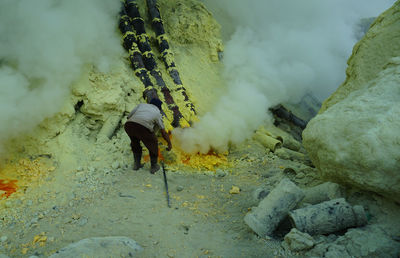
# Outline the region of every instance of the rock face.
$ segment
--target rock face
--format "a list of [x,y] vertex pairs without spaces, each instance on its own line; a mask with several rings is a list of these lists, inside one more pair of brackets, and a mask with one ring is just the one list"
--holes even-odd
[[304,255],[307,257],[397,257],[400,250],[400,243],[392,239],[378,226],[367,226],[362,228],[350,229],[345,235],[341,236],[333,242],[329,243],[322,243],[317,245],[311,250]]
[[400,248],[400,243],[392,239],[381,229],[377,226],[369,226],[369,227],[358,229],[350,229],[345,235],[338,238],[335,242],[337,244],[345,247],[348,253],[353,257],[395,257],[399,254]]
[[396,1],[393,7],[378,17],[367,34],[354,48],[353,53],[348,62],[347,79],[332,96],[325,101],[319,115],[310,121],[303,133],[303,143],[309,154],[311,159],[323,178],[375,192],[396,200],[400,200],[400,85],[400,46],[397,40],[400,36],[400,1]]
[[209,56],[211,60],[215,62],[219,60],[218,53],[223,51],[223,45],[220,36],[220,26],[213,17],[211,13],[207,9],[204,4],[198,1],[190,0],[185,1],[159,1],[160,7],[163,11],[163,17],[166,22],[166,29],[170,37],[179,44],[206,44],[209,49]]
[[392,57],[400,56],[400,46],[398,43],[398,38],[400,34],[400,21],[399,23],[400,15],[400,2],[396,0],[396,3],[389,9],[378,17],[371,25],[371,27],[363,39],[354,46],[352,55],[348,61],[348,67],[346,73],[346,80],[323,104],[320,111],[320,114],[330,107],[344,99],[352,92],[359,89],[365,88],[369,81],[374,80]]

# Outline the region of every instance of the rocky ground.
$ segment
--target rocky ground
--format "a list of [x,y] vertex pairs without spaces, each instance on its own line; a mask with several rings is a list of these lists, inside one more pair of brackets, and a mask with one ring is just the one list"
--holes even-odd
[[[93,161],[90,165],[71,169],[75,173],[63,174],[61,169],[50,170],[29,186],[5,199],[1,199],[1,232],[0,252],[11,257],[46,257],[68,245],[83,239],[95,237],[124,236],[135,240],[144,249],[139,253],[139,257],[271,257],[310,256],[349,255],[358,243],[359,235],[352,237],[343,233],[311,238],[313,250],[292,250],[283,247],[284,237],[291,228],[282,224],[271,238],[260,238],[246,225],[243,219],[253,206],[257,206],[261,197],[254,194],[259,188],[271,190],[286,176],[302,188],[319,184],[315,169],[307,162],[284,159],[271,152],[267,153],[265,147],[251,140],[238,147],[231,149],[228,158],[228,165],[212,171],[181,166],[172,170],[166,167],[168,179],[171,209],[167,205],[163,175],[160,170],[156,175],[150,175],[148,162],[140,171],[133,171],[129,152],[125,152],[124,162],[114,162],[103,167],[104,163]],[[362,243],[357,250],[363,250],[362,256],[375,255],[379,257],[391,257],[398,249],[398,229],[392,228],[392,232],[372,227],[376,224],[398,226],[399,207],[379,197],[356,191],[348,192],[349,202],[363,204],[369,213],[369,225],[363,229],[372,234],[367,246]],[[373,232],[386,241],[381,245],[375,245]],[[112,256],[129,256],[121,250],[113,250]],[[49,157],[41,157],[43,163],[51,163]],[[387,244],[392,245],[389,253]]]
[[[66,176],[61,189],[54,189],[53,185],[57,185],[57,175],[50,174],[37,187],[28,187],[25,193],[13,196],[2,202],[4,209],[2,209],[1,251],[12,257],[47,256],[70,243],[89,237],[116,236],[126,236],[136,240],[144,248],[143,257],[232,257],[276,255],[282,252],[279,241],[267,241],[259,238],[243,223],[243,217],[253,205],[257,205],[257,200],[252,197],[253,189],[266,182],[266,178],[283,169],[278,162],[273,162],[273,156],[265,156],[244,150],[230,155],[234,167],[212,171],[196,171],[192,169],[170,172],[166,166],[171,200],[171,208],[167,207],[164,183],[161,171],[155,175],[148,174],[148,166],[138,171],[132,171],[131,164],[115,165],[110,168],[81,167],[76,169],[76,173]],[[276,167],[269,176],[268,172],[273,166]],[[229,191],[238,187],[240,192]],[[254,145],[261,150],[262,146]]]

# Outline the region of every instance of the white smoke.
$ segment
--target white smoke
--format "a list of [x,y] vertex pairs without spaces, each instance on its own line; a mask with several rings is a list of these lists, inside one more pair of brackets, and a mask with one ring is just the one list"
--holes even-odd
[[1,0],[0,6],[0,143],[19,134],[30,130],[45,118],[50,116],[58,111],[69,92],[69,87],[81,74],[84,64],[93,64],[101,71],[107,71],[120,57],[123,53],[116,27],[117,17],[120,6],[120,1],[96,0],[87,0],[83,1],[75,0],[64,1],[54,0]]
[[330,95],[341,83],[345,77],[346,62],[356,41],[356,28],[361,18],[376,16],[393,4],[393,0],[378,1],[374,0],[339,0],[331,1],[309,0],[296,1],[280,0],[205,0],[206,5],[210,8],[216,18],[222,25],[223,34],[229,37],[224,54],[225,76],[229,89],[213,110],[205,115],[192,128],[175,130],[174,134],[185,152],[206,152],[211,149],[226,150],[229,143],[236,143],[245,139],[264,121],[269,118],[267,108],[283,102],[297,102],[309,90],[322,100]]

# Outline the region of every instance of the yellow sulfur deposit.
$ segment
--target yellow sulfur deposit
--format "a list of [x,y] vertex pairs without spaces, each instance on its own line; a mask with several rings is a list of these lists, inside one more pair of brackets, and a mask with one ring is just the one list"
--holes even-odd
[[218,167],[226,167],[229,165],[226,154],[218,154],[214,153],[202,154],[199,153],[195,154],[187,154],[182,152],[178,154],[178,162],[183,165],[191,167],[198,170],[206,169],[207,170],[214,171]]
[[[56,168],[47,162],[46,158],[38,158],[34,160],[26,159],[21,159],[15,163],[6,164],[0,171],[0,182],[3,182],[5,186],[9,186],[5,190],[3,194],[7,197],[11,194],[17,191],[18,188],[21,188],[28,184],[32,185],[34,183],[40,182],[48,173],[54,171]],[[5,183],[9,182],[9,184]]]
[[43,232],[39,234],[34,236],[33,240],[29,242],[22,245],[24,247],[21,249],[21,253],[24,254],[26,254],[29,250],[29,248],[34,249],[38,247],[38,246],[42,247],[45,246],[48,239],[48,238],[45,234],[45,232]]
[[175,144],[173,137],[171,140],[173,143],[173,149],[169,152],[165,150],[166,144],[164,140],[160,138],[159,141],[163,143],[160,147],[159,154],[159,159],[164,161],[168,166],[169,170],[178,170],[180,166],[190,167],[197,170],[205,170],[214,171],[218,168],[225,168],[233,166],[229,162],[227,157],[229,153],[218,153],[211,151],[207,154],[203,154],[199,153],[191,154],[186,153],[182,150]]
[[224,155],[212,153],[213,154],[199,154],[199,153],[194,155],[182,154],[181,159],[182,163],[188,166],[199,169],[206,169],[214,171],[216,167],[223,166],[227,166],[228,164],[227,157]]
[[123,40],[124,39],[129,36],[132,36],[136,38],[136,34],[134,32],[130,31],[126,32],[123,36]]
[[187,119],[180,119],[180,122],[179,123],[181,128],[190,127],[190,124],[185,120]]
[[239,194],[240,192],[240,188],[236,186],[232,186],[232,187],[229,192],[231,194]]
[[36,235],[34,238],[33,243],[39,243],[46,242],[47,240],[47,236],[46,236],[42,234],[43,235]]
[[15,170],[15,173],[14,173],[10,171],[13,175],[19,175],[19,177],[23,180],[27,180],[38,179],[45,175],[49,170],[53,171],[55,168],[52,166],[46,166],[44,159],[39,158],[32,161],[28,159],[22,159],[15,165],[8,168],[11,170]]

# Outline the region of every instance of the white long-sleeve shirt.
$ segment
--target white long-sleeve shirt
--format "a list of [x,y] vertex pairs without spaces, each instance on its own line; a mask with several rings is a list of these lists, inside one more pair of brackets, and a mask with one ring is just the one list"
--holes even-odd
[[162,119],[162,115],[160,111],[156,106],[151,104],[142,103],[138,105],[129,113],[128,117],[128,121],[135,122],[144,126],[147,128],[152,132],[154,132],[155,128],[157,125],[160,129],[164,129],[163,121]]

